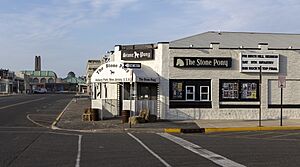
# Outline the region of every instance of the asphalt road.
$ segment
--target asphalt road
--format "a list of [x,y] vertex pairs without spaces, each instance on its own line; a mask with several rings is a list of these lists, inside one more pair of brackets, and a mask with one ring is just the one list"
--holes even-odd
[[247,132],[222,133],[204,134],[181,134],[171,135],[163,133],[85,133],[51,130],[49,127],[56,117],[62,111],[72,98],[72,95],[52,95],[40,95],[0,97],[0,166],[32,167],[37,166],[42,166],[51,167],[55,166],[78,167],[107,166],[172,166],[224,166],[228,167],[235,166],[300,166],[300,131]]

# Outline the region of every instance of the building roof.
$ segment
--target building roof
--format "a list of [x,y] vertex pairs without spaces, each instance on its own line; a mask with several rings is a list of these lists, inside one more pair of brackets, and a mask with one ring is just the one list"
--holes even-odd
[[75,77],[68,75],[67,77],[63,79],[63,82],[68,83],[81,84],[85,84],[87,83],[83,80],[74,76]]
[[51,71],[38,71],[27,70],[23,71],[20,71],[23,73],[32,77],[52,77],[57,78],[57,76],[55,72]]
[[220,32],[211,31],[203,33],[176,40],[170,42],[170,47],[210,47],[210,43],[220,43],[220,48],[240,48],[241,46],[244,48],[258,48],[258,43],[268,43],[268,48],[285,49],[291,48],[296,49],[300,49],[300,34],[276,33],[268,33],[246,32]]

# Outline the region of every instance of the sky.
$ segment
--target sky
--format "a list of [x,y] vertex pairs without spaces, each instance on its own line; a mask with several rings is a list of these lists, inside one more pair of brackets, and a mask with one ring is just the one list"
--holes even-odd
[[85,75],[86,64],[88,59],[98,59],[109,51],[113,50],[115,45],[166,42],[209,31],[222,31],[288,33],[300,33],[300,0],[294,0],[0,0],[0,68],[8,69],[12,71],[34,70],[34,56],[38,54],[42,59],[42,70],[51,70],[56,72],[59,77],[65,78],[68,72],[72,71],[78,76]]

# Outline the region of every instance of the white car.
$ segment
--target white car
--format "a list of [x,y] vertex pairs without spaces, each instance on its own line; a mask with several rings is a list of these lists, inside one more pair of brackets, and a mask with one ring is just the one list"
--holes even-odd
[[45,88],[37,88],[39,89],[35,89],[34,88],[33,93],[39,94],[42,94],[47,93],[47,89]]

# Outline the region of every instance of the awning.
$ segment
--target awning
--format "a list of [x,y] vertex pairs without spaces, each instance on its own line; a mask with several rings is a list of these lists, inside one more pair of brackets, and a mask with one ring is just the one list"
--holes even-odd
[[159,83],[159,75],[151,68],[147,66],[141,64],[141,68],[128,68],[124,67],[124,63],[122,62],[109,62],[111,63],[107,63],[103,64],[99,67],[97,69],[93,74],[91,78],[91,82],[94,83],[100,83],[98,82],[105,83],[109,83],[128,82],[136,82],[155,83]]

